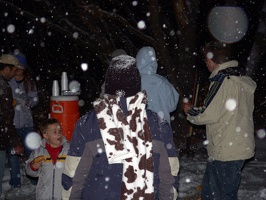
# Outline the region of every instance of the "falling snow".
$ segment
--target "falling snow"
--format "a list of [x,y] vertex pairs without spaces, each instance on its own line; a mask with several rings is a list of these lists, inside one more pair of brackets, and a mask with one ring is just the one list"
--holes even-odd
[[[58,72],[58,66],[63,67],[67,70],[73,69],[82,71],[80,78],[80,80],[84,79],[85,75],[91,73],[92,64],[91,66],[88,60],[83,59],[82,55],[77,55],[85,49],[90,49],[95,47],[85,44],[87,48],[75,47],[76,43],[71,43],[65,39],[68,37],[66,33],[62,35],[53,28],[51,23],[43,32],[39,27],[52,22],[55,26],[59,26],[64,20],[72,15],[72,11],[61,10],[63,14],[60,18],[55,15],[55,10],[50,10],[50,15],[41,15],[31,20],[21,30],[19,17],[15,21],[12,17],[14,13],[8,12],[3,12],[2,16],[9,24],[3,23],[1,32],[4,37],[3,43],[11,44],[7,37],[16,38],[14,34],[23,35],[23,40],[27,41],[27,51],[31,53],[32,63],[36,74],[36,80],[39,85],[42,92],[47,88],[52,88],[52,81],[51,77],[56,78],[62,71]],[[261,200],[266,199],[266,156],[265,158],[266,147],[265,114],[256,114],[255,122],[259,122],[260,126],[255,130],[256,144],[257,145],[255,158],[247,162],[243,170],[243,174],[238,196],[240,200]],[[237,42],[244,38],[248,43],[247,34],[248,28],[252,19],[247,19],[247,14],[241,9],[237,9],[237,12],[224,12],[229,7],[217,7],[211,11],[207,20],[209,33],[215,38],[226,43],[232,43]],[[180,158],[180,174],[179,199],[185,199],[188,197],[195,197],[199,194],[201,182],[207,160],[205,148],[209,141],[205,139],[197,150],[193,159],[184,157]],[[95,75],[101,69],[97,66],[94,74],[90,74],[92,81],[86,77],[82,85],[74,81],[72,76],[69,85],[70,91],[75,92],[79,90],[84,86],[83,95],[92,96],[90,89],[91,85],[100,83],[104,79],[104,75]],[[148,19],[152,14],[148,11],[144,11],[141,18],[137,18],[136,12],[131,14],[134,19],[132,27],[136,27],[137,31],[146,31],[152,29]],[[179,38],[183,33],[178,27],[177,22],[173,26],[163,22],[160,26],[165,30],[164,40],[170,40],[176,37]],[[70,37],[75,41],[82,40],[89,44],[91,40],[97,42],[94,34],[85,35],[80,31],[69,29]],[[39,134],[32,132],[26,139],[27,144],[31,149],[35,149],[39,147],[41,138]],[[256,63],[254,57],[258,56],[258,46],[254,46],[253,54],[245,58],[251,65],[248,69],[252,70]],[[10,187],[8,183],[10,179],[8,165],[6,164],[5,175],[3,181],[3,187],[5,194]],[[237,102],[233,99],[228,99],[225,103],[226,109],[233,112],[237,107]],[[266,103],[265,95],[264,93],[260,100],[257,100],[257,112],[262,112]],[[23,187],[27,190],[30,184],[24,172],[24,164],[21,162],[22,177]],[[78,49],[76,57],[78,62],[72,65],[68,63],[74,57],[68,58],[69,55],[64,55],[66,48],[69,54],[74,54],[75,49]],[[57,62],[46,61],[42,54],[48,54],[48,46],[52,46],[53,53],[57,51],[57,55],[46,57]],[[131,7],[141,10],[142,2],[134,0],[130,2]],[[169,45],[173,45],[175,51],[180,49],[179,43],[165,41],[165,50]],[[31,200],[35,199],[33,194],[26,193],[26,197],[18,197],[16,196],[12,199]],[[83,111],[88,100],[83,97],[77,102]],[[265,21],[260,22],[259,30],[265,35]],[[176,77],[185,83],[190,83],[189,77]],[[114,8],[110,8],[112,13],[119,15],[120,7]],[[183,98],[183,103],[188,103],[193,96],[191,93],[188,98]],[[259,75],[265,79],[265,73],[264,68],[259,68],[258,72],[264,72]],[[191,12],[192,2],[187,1],[188,10],[187,13]],[[183,50],[189,54],[192,47],[186,46]],[[22,11],[18,11],[21,19],[25,16],[26,12]],[[92,60],[98,62],[96,57],[101,53],[93,54]],[[62,42],[51,40],[60,35]],[[172,116],[171,121],[183,115],[179,113],[176,117]],[[241,127],[236,127],[235,132],[237,133],[241,132]],[[128,45],[126,42],[121,42],[120,46],[124,47]],[[210,52],[206,56],[211,59],[214,55]],[[193,69],[199,70],[197,65],[191,65]],[[36,35],[40,34],[41,39],[36,41]],[[47,94],[44,98],[49,99],[51,92]],[[256,82],[260,83],[261,78],[256,77]],[[249,4],[254,4],[258,1],[249,1]],[[259,89],[265,91],[265,84]],[[202,24],[198,26],[203,29],[206,28]],[[99,148],[97,153],[101,153],[103,149]],[[105,181],[108,182],[110,178],[106,176]],[[160,70],[164,73],[164,69],[161,65]],[[0,6],[7,8],[7,5],[1,4]],[[4,91],[0,89],[0,96]],[[15,109],[22,109],[18,105]],[[3,46],[0,52],[4,53]],[[145,36],[151,37],[147,32]],[[172,73],[178,69],[173,68]],[[198,56],[193,51],[193,56]],[[109,35],[113,34],[117,35],[118,31]],[[231,141],[229,145],[235,145]],[[59,163],[56,167],[62,167]],[[10,45],[7,50],[12,49]],[[86,36],[90,40],[85,40]],[[102,48],[100,42],[98,46]],[[108,63],[107,58],[104,63]],[[45,72],[47,76],[41,74]],[[182,65],[178,62],[177,66]],[[41,85],[44,81],[45,86]],[[60,59],[58,55],[63,56]],[[99,30],[99,34],[103,31]],[[164,115],[161,111],[160,115]],[[65,47],[69,44],[68,48]]]
[[139,29],[145,29],[146,27],[145,21],[141,20],[142,21],[139,21],[137,25]]

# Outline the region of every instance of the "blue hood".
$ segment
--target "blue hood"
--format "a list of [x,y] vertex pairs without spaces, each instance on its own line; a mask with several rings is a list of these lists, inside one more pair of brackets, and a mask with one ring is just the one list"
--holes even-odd
[[144,47],[139,50],[136,56],[136,64],[138,69],[141,74],[145,74],[149,75],[156,74],[158,65],[157,63],[155,51],[153,47],[151,47],[147,46],[149,47]]

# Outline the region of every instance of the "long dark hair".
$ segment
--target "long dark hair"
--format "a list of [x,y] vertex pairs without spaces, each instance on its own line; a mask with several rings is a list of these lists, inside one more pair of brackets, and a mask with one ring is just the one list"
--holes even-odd
[[24,73],[24,81],[23,81],[25,92],[28,93],[30,91],[34,91],[34,90],[36,86],[36,84],[33,77],[31,73],[28,69],[25,69],[23,73]]

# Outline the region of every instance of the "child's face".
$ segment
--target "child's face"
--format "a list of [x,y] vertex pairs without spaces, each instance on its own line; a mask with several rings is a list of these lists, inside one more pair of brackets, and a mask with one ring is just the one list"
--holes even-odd
[[51,146],[51,147],[55,148],[60,146],[62,143],[62,132],[61,127],[59,123],[53,123],[55,124],[51,124],[47,126],[47,129],[45,134],[43,134],[43,136]]

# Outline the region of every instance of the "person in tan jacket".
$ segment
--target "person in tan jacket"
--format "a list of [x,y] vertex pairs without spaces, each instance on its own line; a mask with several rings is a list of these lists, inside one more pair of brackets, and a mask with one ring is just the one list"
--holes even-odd
[[237,194],[240,182],[242,168],[246,159],[253,158],[255,149],[253,117],[254,103],[254,93],[256,88],[256,84],[251,78],[247,76],[244,68],[239,67],[237,60],[230,60],[230,46],[219,42],[211,42],[202,47],[202,53],[207,67],[211,74],[209,78],[210,84],[208,93],[204,101],[204,105],[200,108],[192,107],[188,104],[183,105],[184,111],[187,115],[187,120],[196,125],[206,125],[207,145],[207,150],[209,158],[207,164],[206,170],[203,179],[201,196],[202,200],[209,200],[214,199],[225,200],[237,200]]

